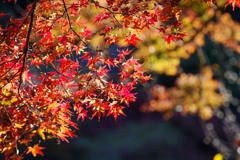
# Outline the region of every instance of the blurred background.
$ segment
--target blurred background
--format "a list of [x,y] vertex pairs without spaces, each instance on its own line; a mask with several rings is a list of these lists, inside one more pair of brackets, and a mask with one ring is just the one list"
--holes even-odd
[[[199,2],[185,1],[181,3],[182,7],[182,12],[180,13],[180,21],[184,22],[181,26],[181,30],[187,35],[183,40],[179,40],[169,45],[157,32],[150,30],[144,30],[140,37],[144,42],[139,44],[139,49],[133,51],[132,55],[144,64],[144,68],[148,69],[150,74],[154,77],[153,80],[140,86],[135,90],[138,92],[136,102],[130,104],[129,108],[124,109],[124,113],[128,116],[119,116],[116,122],[112,116],[104,118],[99,123],[95,117],[92,121],[87,119],[83,122],[79,121],[79,126],[80,130],[75,131],[78,138],[69,139],[69,143],[62,141],[60,145],[56,140],[50,140],[42,142],[42,146],[47,148],[43,150],[44,158],[39,155],[34,159],[65,160],[119,160],[136,159],[143,160],[148,159],[155,160],[213,160],[217,160],[215,154],[220,153],[227,160],[239,159],[240,149],[240,129],[239,124],[240,100],[240,74],[239,70],[240,64],[240,48],[239,43],[240,39],[239,8],[235,8],[234,12],[230,6],[225,8],[226,0],[221,0],[217,5],[211,4],[208,6]],[[0,1],[0,12],[4,11],[15,18],[19,18],[24,12],[24,10],[31,1],[24,1],[18,0],[16,5],[12,2],[4,4]],[[114,53],[117,48],[125,47],[120,43],[116,46],[110,47]],[[25,159],[33,159],[32,155],[28,154]],[[4,25],[6,19],[1,19],[0,24]],[[92,41],[98,42],[97,34]],[[173,17],[172,22],[178,19]],[[33,141],[39,141],[38,137]],[[178,28],[169,28],[173,30]]]

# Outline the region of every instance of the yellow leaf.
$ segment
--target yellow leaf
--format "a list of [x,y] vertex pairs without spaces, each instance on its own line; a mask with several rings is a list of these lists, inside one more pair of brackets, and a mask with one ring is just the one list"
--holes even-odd
[[0,136],[7,133],[6,131],[0,131]]
[[39,128],[38,133],[42,138],[44,141],[45,139],[44,129],[40,129]]
[[2,101],[1,104],[4,105],[11,105],[11,102],[9,101]]
[[3,90],[3,93],[5,96],[7,92],[5,91],[7,90]]
[[15,98],[13,98],[10,100],[12,103],[17,101],[19,99]]
[[58,103],[56,101],[54,102],[50,105],[48,107],[48,111],[58,105]]
[[20,128],[20,129],[26,124],[19,124],[15,123],[14,128]]

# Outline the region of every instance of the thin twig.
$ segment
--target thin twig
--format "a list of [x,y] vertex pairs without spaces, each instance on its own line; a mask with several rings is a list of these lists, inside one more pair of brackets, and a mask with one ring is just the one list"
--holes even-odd
[[72,31],[80,40],[81,41],[85,44],[90,51],[91,53],[92,49],[90,47],[78,34],[72,27],[71,23],[71,19],[67,10],[66,4],[64,0],[62,0],[63,2],[64,7],[65,11],[64,11],[67,16],[69,27],[71,31],[72,29]]

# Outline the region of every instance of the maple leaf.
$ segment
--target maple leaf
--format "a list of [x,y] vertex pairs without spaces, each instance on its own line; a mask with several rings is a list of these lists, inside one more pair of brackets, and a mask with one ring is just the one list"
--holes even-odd
[[28,73],[30,69],[25,71],[24,71],[22,75],[22,80],[25,85],[25,83],[26,81],[30,83],[31,84],[32,84],[31,77],[35,77],[35,75]]
[[98,16],[94,18],[95,20],[93,24],[95,24],[95,23],[100,21],[102,17],[101,16],[100,14],[97,14]]
[[109,111],[107,115],[108,116],[112,114],[113,114],[115,121],[117,121],[117,118],[119,114],[126,116],[122,110],[122,109],[126,107],[121,106],[115,102],[114,102],[110,105],[112,105],[112,107]]
[[227,5],[232,5],[233,11],[235,10],[235,5],[236,7],[237,3],[240,8],[240,1],[238,0],[228,0],[228,4],[226,4],[225,9]]
[[117,74],[121,75],[120,78],[125,82],[128,76],[131,76],[129,72],[127,71],[123,71]]
[[59,138],[67,142],[68,144],[69,142],[66,137],[68,136],[61,131],[58,131],[56,134]]
[[77,111],[78,113],[77,121],[78,120],[80,119],[78,118],[82,118],[82,123],[84,121],[85,117],[90,118],[87,113],[88,111],[86,110],[82,107],[78,107]]
[[82,57],[79,57],[83,59],[82,61],[83,61],[91,56],[91,53],[90,52],[86,52]]
[[116,50],[119,52],[118,57],[124,60],[126,60],[125,57],[127,55],[128,55],[133,51],[131,50],[125,49],[127,50],[121,50],[123,51]]
[[61,36],[59,36],[59,43],[63,43],[65,46],[67,43],[68,37],[65,35]]
[[132,44],[136,47],[138,48],[136,41],[143,41],[135,36],[137,35],[135,34],[134,33],[131,37],[126,39],[125,42],[128,42],[128,45]]
[[89,38],[91,38],[90,34],[92,33],[96,33],[95,32],[88,30],[86,30],[86,27],[85,27],[83,32],[79,32],[79,34],[82,34]]
[[113,27],[106,25],[106,28],[102,31],[105,31],[105,33],[101,33],[100,35],[103,35],[105,37],[107,33],[111,33],[110,32]]
[[99,68],[95,73],[95,75],[98,74],[96,75],[102,76],[103,75],[109,78],[107,74],[107,72],[111,71],[106,69],[105,70],[106,66],[102,67],[101,65]]
[[179,26],[184,23],[182,22],[183,23],[179,23],[178,19],[177,21],[172,22],[172,25],[175,27]]
[[166,36],[164,37],[166,42],[167,42],[169,45],[171,41],[175,42],[176,40],[175,39],[176,37],[175,36],[171,34],[172,35]]
[[125,102],[125,103],[129,108],[129,101],[133,101],[134,102],[135,101],[135,97],[133,96],[136,94],[130,93],[131,88],[127,87],[130,83],[129,83],[127,84],[123,87],[123,88],[120,93],[121,98],[122,96],[121,102]]
[[42,138],[44,141],[45,139],[44,129],[38,129],[38,133]]
[[42,45],[44,42],[51,42],[52,41],[54,37],[51,32],[46,32],[48,33],[40,33],[39,35],[45,36],[44,37],[41,42]]
[[[10,157],[10,158],[14,160],[21,160],[25,158],[20,155],[16,153],[14,154]],[[7,159],[7,158],[6,157],[6,159]]]
[[110,57],[108,58],[107,58],[103,60],[100,60],[107,65],[110,70],[111,66],[115,66],[118,65],[114,63],[114,61],[115,59]]
[[44,147],[39,146],[39,144],[35,144],[33,147],[28,147],[28,150],[26,154],[31,153],[32,153],[32,154],[35,158],[37,154],[39,154],[43,156],[43,154],[41,150],[46,148]]
[[101,113],[105,113],[99,110],[93,110],[93,113],[91,119],[93,119],[97,114],[98,122],[100,122],[101,117]]
[[32,61],[31,59],[31,64],[29,65],[33,65],[33,64],[39,69],[40,69],[39,64],[43,64],[42,65],[44,64],[41,60],[37,59],[33,59]]
[[81,20],[80,17],[81,16],[79,16],[76,21],[76,22],[80,27],[85,25],[85,23],[83,23],[87,20]]
[[0,17],[3,17],[7,15],[3,12],[1,12],[0,15]]
[[152,79],[151,75],[147,76],[144,76],[141,81],[141,83],[145,83]]
[[113,43],[116,44],[117,43],[117,39],[119,39],[119,37],[118,36],[114,36],[112,33],[111,35],[106,37],[108,38],[107,41],[103,44],[109,44],[109,45]]
[[155,26],[155,24],[153,18],[152,18],[148,20],[148,22]]

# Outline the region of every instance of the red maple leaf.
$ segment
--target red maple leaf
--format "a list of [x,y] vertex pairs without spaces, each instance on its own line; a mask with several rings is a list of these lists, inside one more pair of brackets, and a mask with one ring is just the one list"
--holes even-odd
[[82,121],[84,121],[85,117],[90,118],[87,113],[89,111],[86,110],[82,107],[78,107],[77,112],[78,110],[78,116],[77,120],[79,120],[79,118],[82,118]]
[[122,110],[122,109],[126,107],[121,106],[115,102],[112,103],[115,103],[109,111],[107,115],[108,116],[112,114],[113,114],[115,121],[116,121],[119,114],[126,116]]
[[98,74],[96,75],[102,76],[103,75],[109,78],[107,74],[107,72],[111,71],[104,68],[107,66],[102,67],[101,65],[99,68],[95,73],[95,75]]
[[98,16],[94,18],[95,20],[93,24],[97,23],[95,22],[100,22],[101,18],[102,18],[100,14],[97,14]]
[[63,43],[65,46],[67,43],[68,37],[65,35],[61,36],[59,36],[59,43]]
[[86,54],[81,57],[80,58],[84,59],[81,61],[83,61],[91,56],[91,53],[90,52],[86,52],[84,53]]
[[135,34],[134,33],[131,37],[126,39],[125,42],[128,42],[128,45],[132,44],[136,47],[138,48],[136,41],[143,41],[135,36],[137,35]]

